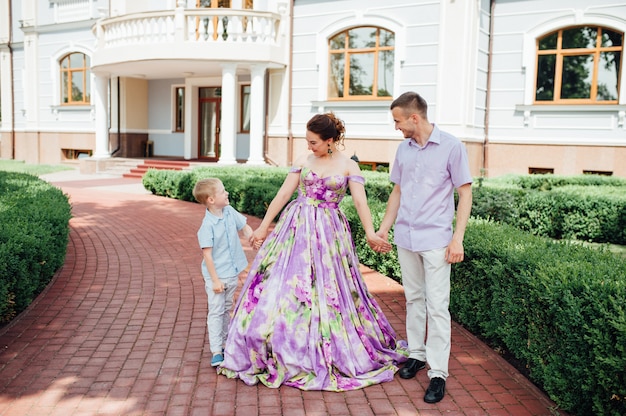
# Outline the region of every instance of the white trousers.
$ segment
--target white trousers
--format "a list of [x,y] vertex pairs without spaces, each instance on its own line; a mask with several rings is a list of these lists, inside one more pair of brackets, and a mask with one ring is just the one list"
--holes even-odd
[[451,319],[449,311],[451,266],[445,259],[445,248],[421,252],[414,252],[398,247],[398,257],[401,268],[402,280],[406,301],[406,329],[410,355],[408,357],[427,362],[430,368],[428,372],[429,378],[440,377],[445,380],[448,376],[448,367],[451,344]]
[[224,284],[224,291],[216,294],[213,290],[212,280],[205,278],[205,288],[208,298],[208,312],[207,319],[208,335],[211,352],[214,354],[221,354],[226,340],[231,317],[231,311],[233,304],[234,294],[236,290],[238,281],[238,276],[221,280]]

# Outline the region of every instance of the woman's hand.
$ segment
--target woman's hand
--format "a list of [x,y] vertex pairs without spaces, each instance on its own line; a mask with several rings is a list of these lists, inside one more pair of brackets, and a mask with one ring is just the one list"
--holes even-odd
[[262,245],[267,235],[267,229],[257,228],[252,234],[250,237],[249,242],[252,247],[256,249],[259,249]]
[[366,235],[366,237],[368,244],[373,251],[381,253],[387,253],[392,250],[392,245],[388,241],[384,239],[380,236],[376,234]]

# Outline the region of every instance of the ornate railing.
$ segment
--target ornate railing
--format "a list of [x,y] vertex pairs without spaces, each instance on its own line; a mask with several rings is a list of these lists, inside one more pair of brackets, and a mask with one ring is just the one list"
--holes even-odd
[[172,10],[132,14],[116,17],[103,19],[97,22],[94,28],[98,41],[98,47],[103,48],[134,45],[171,43],[180,42],[206,42],[266,44],[277,44],[278,40],[280,21],[280,15],[276,13],[249,10],[219,9],[186,9],[179,8]]

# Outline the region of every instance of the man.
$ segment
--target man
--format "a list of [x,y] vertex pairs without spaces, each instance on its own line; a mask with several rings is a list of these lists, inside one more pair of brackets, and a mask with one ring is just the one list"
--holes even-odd
[[[444,397],[451,343],[451,320],[449,310],[451,264],[461,262],[464,257],[463,239],[472,204],[471,176],[466,151],[463,144],[455,137],[442,131],[427,120],[427,102],[415,92],[407,92],[395,99],[390,106],[396,129],[401,131],[406,139],[399,146],[391,172],[390,179],[394,184],[378,234],[387,240],[389,231],[395,221],[394,238],[397,247],[406,301],[406,329],[410,354],[405,366],[398,372],[401,378],[410,379],[428,363],[430,383],[423,400],[428,403],[437,403]],[[455,188],[459,197],[456,212],[456,225],[453,233],[452,228],[455,213],[454,196]]]

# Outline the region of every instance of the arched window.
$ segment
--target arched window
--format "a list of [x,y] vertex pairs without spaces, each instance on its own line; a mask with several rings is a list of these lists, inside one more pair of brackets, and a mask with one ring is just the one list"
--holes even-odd
[[356,27],[339,33],[329,39],[329,74],[328,99],[390,99],[393,95],[394,73],[394,56],[395,38],[393,32],[377,27]]
[[621,66],[621,59],[623,55],[623,33],[599,26],[582,26],[561,29],[537,39],[537,70],[535,94],[535,103],[582,104],[618,104]]
[[90,59],[87,55],[77,52],[68,54],[60,60],[61,90],[61,104],[66,105],[86,105],[90,104]]

